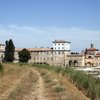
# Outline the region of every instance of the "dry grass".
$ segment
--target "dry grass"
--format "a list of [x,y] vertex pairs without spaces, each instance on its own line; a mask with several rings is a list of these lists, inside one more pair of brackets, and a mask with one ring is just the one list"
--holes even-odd
[[24,100],[22,99],[27,100],[27,98],[30,98],[29,95],[31,92],[30,90],[33,88],[35,88],[35,85],[38,79],[38,77],[36,77],[36,75],[31,72],[32,73],[30,73],[25,77],[23,78],[16,88],[10,95],[7,99],[8,100]]
[[12,64],[4,64],[4,74],[0,79],[0,100],[22,100],[27,97],[28,97],[28,95],[31,91],[31,89],[37,81],[38,79],[37,75],[30,70],[32,69],[25,67],[19,67],[18,65]]
[[51,72],[45,69],[41,69],[37,68],[41,74],[44,80],[45,88],[46,88],[45,92],[46,90],[46,95],[48,98],[48,100],[90,100],[84,95],[83,94],[83,93],[77,89],[74,85],[69,82],[69,80],[66,80],[68,79],[60,74],[56,74],[58,73]]
[[86,96],[82,94],[82,92],[77,89],[73,84],[71,84],[67,78],[68,77],[63,76],[60,74],[56,73],[52,71],[49,71],[45,69],[41,68],[33,68],[32,66],[28,65],[21,65],[21,66],[17,64],[4,64],[4,74],[0,79],[0,100],[89,100]]
[[[23,73],[23,69],[19,68],[18,69],[15,65],[7,64],[2,65],[4,66],[4,73],[2,77],[0,79],[0,95],[2,95],[7,89],[11,88],[12,85],[21,77]],[[20,71],[19,72],[19,70],[20,70]]]

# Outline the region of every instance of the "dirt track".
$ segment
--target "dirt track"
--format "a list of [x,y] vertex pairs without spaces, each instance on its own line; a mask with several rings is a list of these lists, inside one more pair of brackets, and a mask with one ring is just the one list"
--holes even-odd
[[[80,91],[72,84],[66,80],[62,76],[56,75],[47,71],[38,69],[34,68],[36,69],[29,67],[31,68],[26,67],[20,68],[21,67],[16,68],[16,65],[10,65],[9,69],[6,69],[5,73],[3,77],[0,78],[0,100],[90,100]],[[8,68],[7,67],[9,65],[4,65],[7,66],[4,68]],[[64,89],[60,88],[63,87],[64,87]],[[55,89],[56,86],[56,91]],[[14,68],[12,67],[14,66]]]

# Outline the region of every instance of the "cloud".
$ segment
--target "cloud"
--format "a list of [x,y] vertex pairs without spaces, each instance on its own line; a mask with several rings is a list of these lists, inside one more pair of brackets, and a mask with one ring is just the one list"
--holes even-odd
[[43,46],[47,47],[48,46],[52,46],[52,41],[56,39],[61,39],[66,40],[72,42],[71,45],[72,50],[80,50],[84,48],[88,45],[89,45],[89,43],[93,42],[95,43],[97,47],[99,47],[100,39],[99,40],[100,34],[100,30],[96,31],[98,30],[90,30],[82,28],[72,27],[43,27],[26,26],[13,25],[12,23],[12,25],[4,26],[0,25],[0,38],[1,42],[7,40],[11,38],[13,39],[16,46],[17,47],[28,47]]

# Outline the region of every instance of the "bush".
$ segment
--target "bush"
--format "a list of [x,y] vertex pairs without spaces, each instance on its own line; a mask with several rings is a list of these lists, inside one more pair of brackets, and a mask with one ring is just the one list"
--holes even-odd
[[19,62],[20,62],[24,63],[29,61],[29,59],[31,59],[30,53],[27,49],[23,49],[23,50],[18,52],[19,58]]
[[4,68],[2,64],[0,62],[0,73],[3,74],[3,72]]
[[65,88],[61,86],[58,86],[54,87],[54,92],[60,93],[61,92],[65,91]]

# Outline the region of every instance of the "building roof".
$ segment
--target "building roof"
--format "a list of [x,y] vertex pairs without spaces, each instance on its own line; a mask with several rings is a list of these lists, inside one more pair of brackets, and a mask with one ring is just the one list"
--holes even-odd
[[5,46],[5,44],[2,44],[0,43],[1,46]]
[[99,52],[95,55],[100,55],[100,52]]
[[66,56],[70,57],[82,57],[84,55],[80,54],[71,54]]
[[[44,50],[44,52],[48,51],[52,51],[52,49],[48,48],[26,48],[28,51],[33,52],[31,51],[36,52],[40,52],[38,51],[43,52]],[[22,50],[24,48],[16,48],[15,51],[18,52]]]
[[98,49],[94,48],[88,48],[87,51],[98,51]]
[[95,57],[96,55],[96,57],[100,57],[100,52],[97,52],[99,53],[96,53]]
[[53,43],[70,43],[72,42],[61,40],[57,40],[53,41]]
[[0,52],[4,52],[6,50],[4,49],[0,49]]

